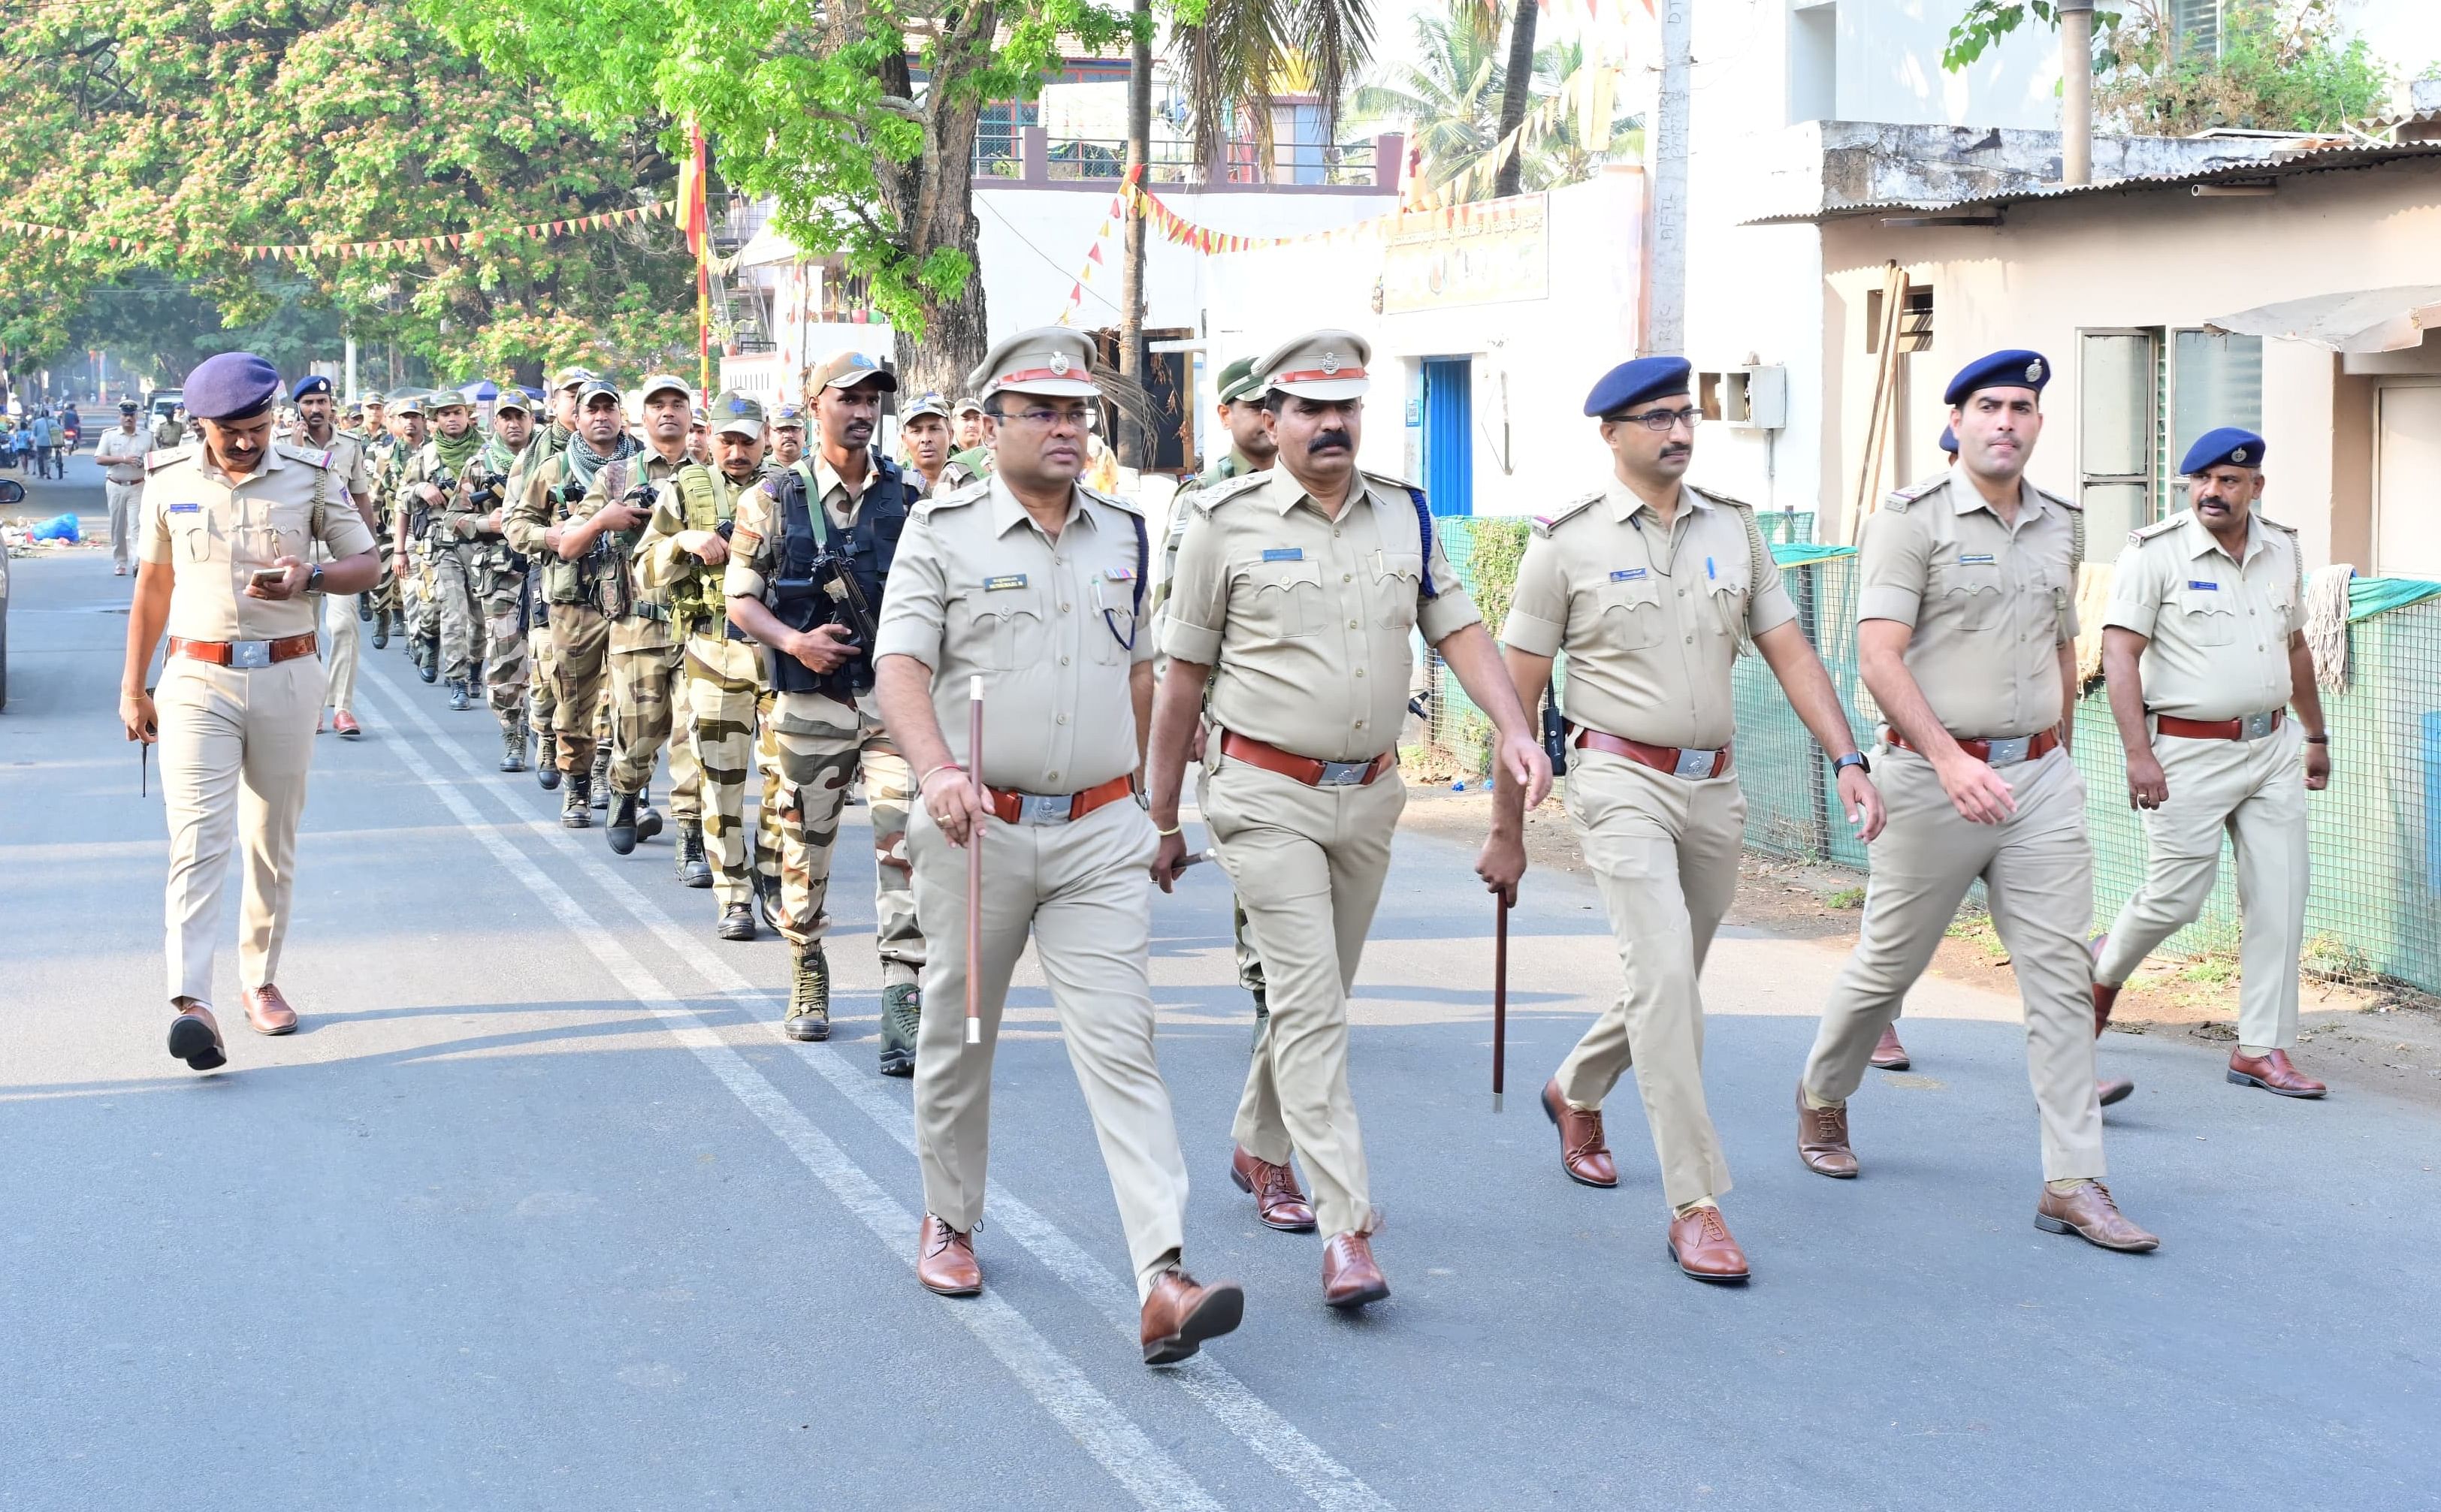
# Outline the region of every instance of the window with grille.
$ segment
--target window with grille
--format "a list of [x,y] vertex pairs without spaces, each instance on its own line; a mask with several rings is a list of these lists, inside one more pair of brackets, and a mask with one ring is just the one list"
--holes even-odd
[[2218,57],[2221,43],[2223,0],[2170,0],[2167,9],[2175,53],[2181,58],[2210,59]]
[[2186,506],[2176,465],[2198,438],[2219,426],[2262,430],[2262,338],[2195,330],[2132,328],[2080,332],[2078,442],[2081,499],[2088,513],[2088,558],[2111,557],[2126,532]]
[[[1934,327],[1934,288],[1928,284],[1908,284],[1900,314],[1898,349],[1901,353],[1915,353],[1931,349]],[[1878,354],[1885,319],[1885,293],[1879,289],[1867,293],[1866,309],[1865,349],[1868,355]]]

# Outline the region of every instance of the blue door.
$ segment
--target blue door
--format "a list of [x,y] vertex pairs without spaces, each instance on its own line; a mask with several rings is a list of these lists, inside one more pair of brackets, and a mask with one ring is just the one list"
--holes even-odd
[[1471,515],[1473,471],[1471,384],[1471,357],[1428,358],[1423,362],[1424,417],[1422,442],[1422,481],[1434,515]]

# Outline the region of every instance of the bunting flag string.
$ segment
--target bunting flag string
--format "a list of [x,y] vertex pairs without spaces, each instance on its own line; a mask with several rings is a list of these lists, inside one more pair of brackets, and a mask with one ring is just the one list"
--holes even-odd
[[1538,195],[1401,210],[1336,228],[1287,237],[1257,237],[1222,232],[1188,221],[1152,193],[1130,182],[1123,185],[1122,197],[1168,241],[1205,255],[1220,255],[1294,244],[1357,243],[1409,232],[1496,225],[1516,215],[1528,202],[1541,203]]
[[1114,195],[1074,280],[1067,305],[1055,323],[1065,326],[1074,325],[1081,308],[1087,286],[1092,283],[1096,267],[1108,267],[1102,247],[1126,213],[1128,201],[1126,191],[1132,189],[1141,165],[1130,168],[1121,186],[1121,192]]
[[[489,242],[502,240],[543,241],[633,224],[670,213],[672,207],[665,203],[528,225],[358,242],[319,242],[287,244],[237,244],[230,248],[245,259],[294,261],[316,258],[334,258],[343,261],[446,248],[454,251],[482,247]],[[185,243],[168,241],[152,243],[139,238],[83,231],[0,217],[0,231],[38,240],[107,245],[113,251],[190,250]]]

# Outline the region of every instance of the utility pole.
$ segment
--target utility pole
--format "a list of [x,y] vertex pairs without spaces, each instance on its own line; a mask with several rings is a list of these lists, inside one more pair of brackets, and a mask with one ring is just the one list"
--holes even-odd
[[[1121,374],[1142,388],[1148,388],[1148,359],[1144,332],[1145,313],[1146,222],[1130,203],[1125,213],[1119,342]],[[1152,12],[1150,0],[1134,0],[1126,150],[1127,171],[1140,189],[1148,175],[1152,82],[1150,45]],[[1155,448],[1143,427],[1123,415],[1117,427],[1119,465],[1143,470],[1150,466]]]
[[2094,0],[2058,0],[2062,52],[2062,184],[2084,185],[2091,183],[2092,84],[2092,34]]
[[344,404],[354,404],[358,394],[357,343],[353,333],[345,336],[345,387]]
[[1692,0],[1660,0],[1662,67],[1652,143],[1649,233],[1645,261],[1647,281],[1641,354],[1678,354],[1684,348],[1688,216],[1688,165],[1691,104]]

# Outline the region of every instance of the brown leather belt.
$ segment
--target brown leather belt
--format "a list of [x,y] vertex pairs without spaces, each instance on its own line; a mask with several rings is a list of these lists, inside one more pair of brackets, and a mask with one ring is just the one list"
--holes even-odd
[[1222,731],[1221,749],[1223,756],[1283,775],[1311,787],[1369,784],[1395,765],[1395,750],[1385,752],[1366,762],[1328,762],[1289,752],[1260,741],[1230,731]]
[[1037,795],[987,786],[984,789],[989,812],[1007,824],[1073,822],[1110,803],[1131,796],[1131,779],[1124,774],[1074,795]]
[[[1956,743],[1965,753],[1988,764],[2004,765],[2038,760],[2061,744],[2055,731],[2046,730],[2032,736],[2012,739],[1961,738]],[[1889,737],[1891,744],[1899,747],[1923,754],[1893,729]],[[1993,757],[1996,749],[2002,752],[2002,759],[1996,764]],[[2013,747],[2022,747],[2021,751],[2014,751]]]
[[2283,721],[2283,711],[2275,710],[2266,713],[2217,721],[2197,721],[2171,715],[2157,715],[2159,734],[2192,739],[2223,740],[2259,739],[2278,729]]
[[1573,744],[1580,747],[1613,754],[1662,772],[1689,780],[1708,780],[1721,776],[1728,770],[1732,753],[1730,744],[1714,750],[1657,747],[1580,726]]
[[317,648],[317,636],[310,631],[300,635],[267,640],[203,641],[172,637],[169,642],[169,654],[215,665],[244,669],[262,667],[315,654]]

